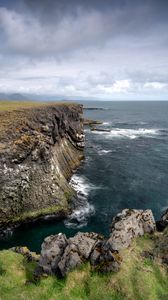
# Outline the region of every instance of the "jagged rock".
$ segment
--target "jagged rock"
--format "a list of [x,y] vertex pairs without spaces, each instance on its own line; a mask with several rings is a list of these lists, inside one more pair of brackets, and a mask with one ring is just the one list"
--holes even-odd
[[67,246],[63,255],[59,263],[58,264],[58,269],[61,276],[64,277],[67,273],[75,268],[80,266],[82,263],[83,262],[78,252],[78,251],[77,247],[73,244],[71,244]]
[[42,245],[41,255],[39,263],[39,265],[43,270],[44,273],[51,274],[56,273],[57,271],[59,261],[60,261],[65,249],[68,244],[68,242],[66,237],[64,234],[60,233],[61,234],[53,235],[52,235],[46,238],[45,239]]
[[100,241],[101,237],[99,234],[91,232],[92,233],[85,233],[79,232],[73,237],[68,239],[68,245],[66,248],[61,260],[58,265],[59,270],[62,277],[63,276],[64,277],[68,272],[76,267],[78,267],[84,262],[89,259],[90,255],[94,248],[96,244],[96,243]]
[[68,239],[62,234],[51,236],[45,239],[42,245],[41,257],[37,274],[38,274],[42,271],[51,274],[58,274],[63,277],[70,271],[85,262],[90,261],[93,270],[104,273],[111,272],[116,272],[120,269],[122,258],[118,250],[125,247],[128,247],[134,237],[141,236],[145,233],[152,233],[155,229],[155,222],[151,210],[135,210],[125,209],[113,219],[112,226],[112,232],[110,238],[106,240],[103,237],[96,233],[87,233],[78,232],[75,236]]
[[121,249],[129,246],[133,238],[144,235],[146,233],[153,233],[155,230],[155,221],[151,210],[147,210],[143,211],[143,210],[128,209],[124,209],[121,213],[117,214],[117,216],[113,218],[111,229],[111,235],[107,242],[107,243],[113,251],[114,250],[119,250]]
[[107,241],[101,241],[97,243],[95,248],[92,253],[90,259],[91,264],[93,269],[97,271],[102,273],[115,272],[119,271],[121,265],[122,259],[118,251],[112,251],[106,242]]
[[41,268],[44,273],[53,274],[57,273],[63,277],[72,269],[79,266],[84,262],[89,259],[92,252],[95,246],[103,237],[96,233],[84,233],[78,232],[74,237],[67,239],[65,235],[60,233],[60,234],[47,237],[44,241],[42,245],[41,255],[39,264],[38,273]]
[[91,253],[91,252],[98,241],[102,238],[99,234],[91,232],[92,233],[85,232],[87,233],[78,232],[74,237],[69,239],[69,243],[75,245],[80,256],[86,259],[88,259]]
[[160,220],[156,222],[157,230],[159,231],[163,231],[166,227],[167,225],[168,227],[168,208],[161,217],[161,219]]

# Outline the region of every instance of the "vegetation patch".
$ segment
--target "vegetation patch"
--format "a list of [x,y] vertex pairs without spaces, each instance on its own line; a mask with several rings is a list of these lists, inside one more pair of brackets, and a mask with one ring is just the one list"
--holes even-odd
[[121,269],[118,273],[114,273],[103,275],[96,272],[91,272],[90,264],[86,264],[79,268],[69,273],[65,279],[60,279],[53,276],[44,276],[37,284],[33,280],[33,274],[36,267],[36,262],[30,262],[26,261],[25,257],[21,255],[8,250],[0,252],[0,270],[4,270],[0,272],[0,300],[20,300],[37,299],[53,300],[57,299],[62,300],[124,300],[164,300],[168,299],[168,287],[167,272],[163,265],[154,260],[151,260],[142,256],[142,251],[150,251],[153,246],[153,239],[147,236],[135,240],[131,247],[122,251],[123,261]]

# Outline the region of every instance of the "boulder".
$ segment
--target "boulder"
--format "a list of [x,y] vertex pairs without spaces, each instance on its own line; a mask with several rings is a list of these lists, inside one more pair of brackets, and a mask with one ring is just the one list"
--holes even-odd
[[96,233],[90,232],[83,233],[81,232],[77,233],[74,237],[67,239],[65,235],[61,233],[47,237],[43,242],[40,259],[36,274],[39,276],[40,273],[57,274],[63,277],[70,271],[79,266],[86,261],[90,261],[93,270],[104,273],[111,272],[111,271],[115,272],[119,270],[122,260],[119,250],[130,245],[131,242],[134,237],[141,236],[146,233],[152,233],[155,229],[155,222],[151,210],[135,210],[125,209],[113,219],[110,239],[105,240],[103,237]]
[[65,235],[61,233],[60,233],[56,235],[52,235],[46,238],[45,239],[42,245],[41,256],[40,255],[39,267],[41,267],[44,273],[51,274],[56,273],[58,268],[58,264],[61,259],[62,256],[67,245],[68,245],[68,241]]
[[133,239],[134,238],[144,235],[146,233],[153,233],[155,230],[155,221],[151,210],[143,210],[129,209],[125,209],[115,217],[113,219],[111,227],[111,234],[110,238],[106,242],[109,247],[113,250],[120,250],[120,249],[128,247]]
[[59,272],[62,277],[63,277],[71,270],[75,268],[80,266],[81,264],[87,260],[89,260],[91,254],[96,244],[100,241],[101,237],[101,236],[96,233],[90,232],[92,233],[85,233],[79,232],[73,237],[68,239],[68,245],[65,250],[63,255],[58,265]]
[[67,239],[65,235],[61,233],[59,234],[50,236],[45,239],[42,245],[41,255],[38,268],[38,272],[43,272],[49,274],[58,274],[64,277],[68,272],[76,267],[79,267],[84,261],[88,260],[96,244],[102,237],[96,233],[84,233],[78,232],[74,237]]

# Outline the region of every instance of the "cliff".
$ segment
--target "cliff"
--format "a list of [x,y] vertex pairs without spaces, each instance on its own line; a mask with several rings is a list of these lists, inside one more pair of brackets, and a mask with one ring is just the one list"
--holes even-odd
[[74,193],[73,189],[69,186],[68,181],[74,169],[78,167],[83,156],[84,139],[82,115],[82,106],[74,104],[57,104],[39,105],[30,105],[25,108],[20,107],[10,110],[0,109],[0,206],[0,231],[8,226],[15,225],[44,215],[53,214],[58,216],[67,214],[69,208],[68,203]]

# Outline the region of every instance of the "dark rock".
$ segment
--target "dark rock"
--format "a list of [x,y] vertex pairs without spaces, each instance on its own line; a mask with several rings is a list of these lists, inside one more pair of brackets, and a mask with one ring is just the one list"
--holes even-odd
[[118,251],[115,251],[111,250],[105,240],[104,242],[98,242],[96,246],[91,255],[90,260],[92,267],[92,269],[102,273],[115,272],[119,271],[121,265],[122,259]]
[[95,127],[91,127],[91,131],[105,132],[111,132],[111,129],[99,128]]
[[84,125],[92,126],[93,125],[99,125],[103,123],[102,121],[89,119],[84,119]]
[[156,226],[158,231],[163,231],[166,227],[167,225],[168,227],[168,208],[161,217],[161,219],[160,220],[156,222]]
[[16,111],[0,113],[0,124],[1,122],[0,138],[0,231],[10,226],[12,227],[16,224],[22,223],[26,220],[35,219],[42,216],[56,213],[63,210],[67,214],[69,206],[68,201],[74,196],[74,191],[68,182],[73,170],[79,166],[83,157],[84,138],[82,114],[82,106],[77,104],[54,104],[50,105],[36,106],[29,109],[20,109]]
[[96,107],[84,107],[84,110],[106,110],[106,108]]

